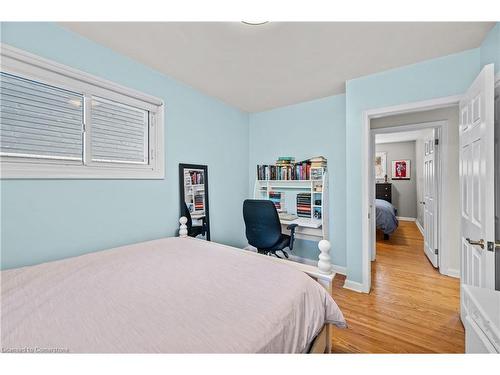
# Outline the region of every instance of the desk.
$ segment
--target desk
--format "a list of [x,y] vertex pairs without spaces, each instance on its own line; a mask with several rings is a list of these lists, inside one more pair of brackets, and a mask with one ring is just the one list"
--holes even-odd
[[298,224],[295,230],[295,238],[315,241],[319,241],[324,238],[323,228],[322,227],[321,220],[315,219],[300,218],[293,220],[280,220],[282,227],[282,233],[290,235],[290,230],[287,229],[287,226],[291,224]]
[[[320,217],[320,219],[299,218],[299,221],[289,220],[280,220],[282,227],[282,232],[287,235],[291,232],[285,228],[290,224],[294,223],[299,225],[296,229],[296,238],[319,242],[318,241],[329,238],[328,229],[329,231],[328,182],[328,176],[326,168],[312,168],[319,172],[314,179],[306,180],[276,180],[270,179],[264,180],[256,179],[254,187],[254,199],[268,199],[273,200],[277,205],[278,201],[277,194],[273,194],[271,198],[271,193],[281,193],[279,197],[279,204],[280,208],[292,214],[297,214],[297,198],[298,194],[310,194],[310,204],[312,216]],[[267,179],[271,176],[266,175]]]
[[203,219],[205,218],[205,214],[197,214],[191,213],[191,216],[192,220],[198,220]]

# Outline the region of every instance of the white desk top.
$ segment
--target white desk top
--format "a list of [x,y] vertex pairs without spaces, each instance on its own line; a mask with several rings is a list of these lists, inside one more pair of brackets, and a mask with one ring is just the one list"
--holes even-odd
[[281,224],[287,225],[292,224],[296,224],[300,227],[315,228],[313,229],[320,228],[322,225],[322,221],[319,219],[309,218],[305,218],[299,217],[299,218],[292,220],[280,220]]
[[194,219],[201,219],[205,217],[205,214],[191,214],[191,218]]

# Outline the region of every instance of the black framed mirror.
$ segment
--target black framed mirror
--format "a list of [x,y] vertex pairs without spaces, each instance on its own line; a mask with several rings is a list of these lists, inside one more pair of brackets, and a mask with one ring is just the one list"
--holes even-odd
[[205,239],[210,241],[209,199],[208,192],[208,169],[207,165],[185,164],[180,163],[179,166],[179,181],[180,203],[180,216],[184,216],[188,219],[187,222],[188,236]]

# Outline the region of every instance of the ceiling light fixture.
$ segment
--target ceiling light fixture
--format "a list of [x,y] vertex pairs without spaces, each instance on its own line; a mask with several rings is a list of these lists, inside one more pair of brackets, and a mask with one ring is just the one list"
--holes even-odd
[[250,21],[240,21],[244,24],[252,26],[257,26],[266,24],[270,21],[257,21],[254,20]]

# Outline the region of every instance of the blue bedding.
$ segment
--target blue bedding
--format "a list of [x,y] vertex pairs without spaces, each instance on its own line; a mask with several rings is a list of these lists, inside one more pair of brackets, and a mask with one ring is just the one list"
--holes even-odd
[[390,203],[384,200],[376,199],[376,225],[377,229],[381,229],[385,234],[389,235],[393,233],[397,228],[399,223],[396,217],[396,210],[394,206]]

